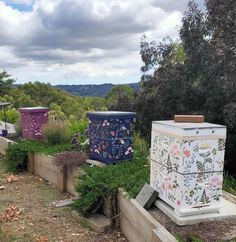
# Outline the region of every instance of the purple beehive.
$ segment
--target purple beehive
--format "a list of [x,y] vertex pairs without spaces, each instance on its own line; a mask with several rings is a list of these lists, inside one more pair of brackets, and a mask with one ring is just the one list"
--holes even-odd
[[22,134],[24,139],[38,140],[42,140],[43,138],[42,129],[43,125],[47,123],[48,121],[48,113],[49,109],[45,107],[29,107],[25,108],[20,108],[19,110],[21,114]]
[[131,112],[120,112],[108,111],[106,112],[88,112],[87,115],[89,119],[90,123],[89,128],[89,158],[101,161],[107,163],[116,163],[122,160],[129,160],[133,158],[133,141],[132,137],[133,131],[133,123],[135,120],[136,114]]

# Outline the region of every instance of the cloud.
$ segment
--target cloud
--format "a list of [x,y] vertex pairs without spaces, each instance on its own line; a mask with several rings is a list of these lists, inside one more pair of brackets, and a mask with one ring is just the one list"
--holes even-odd
[[20,4],[29,5],[33,4],[34,1],[32,0],[5,0],[4,2],[7,4]]
[[[101,81],[112,79],[118,79],[122,80],[128,77],[135,78],[138,82],[140,75],[139,71],[141,64],[139,53],[139,45],[140,37],[145,33],[153,39],[160,40],[168,35],[175,39],[178,37],[178,30],[183,12],[186,6],[185,1],[165,0],[160,1],[154,0],[108,0],[49,0],[38,0],[34,1],[28,0],[11,0],[4,2],[0,0],[0,49],[5,56],[4,61],[1,57],[0,63],[0,67],[8,69],[12,73],[21,81],[27,81],[27,75],[30,79],[33,77],[39,80],[41,72],[43,79],[57,78],[58,82],[68,81],[65,77],[72,76],[71,82],[81,78],[97,78]],[[10,3],[15,4],[32,4],[32,11],[27,12],[11,7]],[[23,69],[27,72],[23,74]]]

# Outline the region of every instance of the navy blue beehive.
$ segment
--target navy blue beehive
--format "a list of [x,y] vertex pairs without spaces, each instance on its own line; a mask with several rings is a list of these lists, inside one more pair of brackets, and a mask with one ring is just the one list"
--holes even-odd
[[129,160],[133,158],[133,143],[132,139],[133,129],[133,122],[135,121],[136,113],[130,112],[120,112],[109,111],[105,112],[88,112],[87,115],[90,121],[89,126],[89,158],[101,161],[107,163],[116,163],[122,160]]

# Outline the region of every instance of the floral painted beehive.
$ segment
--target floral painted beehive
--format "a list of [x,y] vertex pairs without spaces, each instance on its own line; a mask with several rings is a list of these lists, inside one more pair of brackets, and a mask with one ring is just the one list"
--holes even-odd
[[136,114],[131,112],[120,112],[108,111],[106,112],[88,112],[87,115],[90,121],[89,128],[89,158],[101,161],[107,163],[115,163],[122,160],[128,160],[132,159],[133,155],[133,144],[132,139],[133,127],[133,123],[135,120]]
[[224,157],[226,134],[226,127],[224,126],[207,123],[177,123],[173,121],[154,121],[152,125],[151,163],[151,176],[150,181],[153,188],[159,192],[159,197],[164,201],[174,208],[174,212],[180,216],[184,216],[209,212],[214,212],[220,210],[220,198],[222,190],[223,175]]
[[42,140],[43,138],[42,129],[43,125],[47,123],[48,121],[48,113],[49,109],[45,107],[28,107],[26,108],[20,108],[19,110],[21,114],[21,121],[23,138],[27,139],[36,140]]

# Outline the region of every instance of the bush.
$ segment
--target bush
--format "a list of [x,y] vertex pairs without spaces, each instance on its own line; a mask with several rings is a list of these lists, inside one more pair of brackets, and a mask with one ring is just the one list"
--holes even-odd
[[62,144],[50,145],[47,143],[43,141],[22,140],[18,142],[18,143],[10,145],[6,151],[6,155],[2,162],[4,166],[8,172],[18,172],[18,171],[26,169],[26,161],[28,152],[35,152],[42,153],[48,155],[52,155],[58,153],[63,152],[66,150],[70,151],[76,148],[72,145],[68,143],[66,144]]
[[47,141],[50,145],[60,144],[67,143],[70,141],[70,132],[67,124],[63,122],[59,121],[50,121],[50,122],[43,126],[43,134]]
[[83,120],[79,121],[74,121],[69,124],[70,134],[73,135],[77,134],[78,133],[83,134],[86,130],[88,127],[88,121],[86,120]]
[[6,120],[4,117],[4,113],[2,109],[0,112],[0,120],[5,121],[9,123],[10,123],[14,124],[17,120],[19,117],[19,112],[14,109],[10,109],[6,110]]
[[116,194],[119,188],[123,188],[127,192],[130,197],[136,196],[139,192],[144,184],[149,182],[149,167],[148,162],[145,156],[138,151],[135,151],[133,160],[121,162],[115,165],[109,165],[102,167],[93,167],[87,166],[83,168],[82,175],[79,176],[76,186],[76,191],[80,194],[80,198],[76,201],[74,205],[79,212],[84,215],[91,212],[100,205],[105,201],[107,196]]
[[236,196],[236,179],[232,176],[229,175],[228,172],[225,172],[224,175],[223,186],[223,190],[224,190]]
[[23,132],[22,128],[22,124],[20,116],[19,117],[16,121],[15,124],[16,133],[18,137],[22,137],[22,132]]
[[23,149],[22,148],[22,147],[17,144],[11,144],[6,151],[6,155],[4,159],[2,161],[5,168],[7,172],[17,172],[21,170],[25,170],[26,168],[27,151]]

